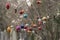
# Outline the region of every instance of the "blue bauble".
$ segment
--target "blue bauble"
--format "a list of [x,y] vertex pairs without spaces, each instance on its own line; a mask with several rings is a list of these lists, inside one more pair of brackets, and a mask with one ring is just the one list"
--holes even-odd
[[24,14],[23,16],[25,17],[23,18],[27,18],[28,14]]
[[23,29],[24,27],[24,25],[19,26]]

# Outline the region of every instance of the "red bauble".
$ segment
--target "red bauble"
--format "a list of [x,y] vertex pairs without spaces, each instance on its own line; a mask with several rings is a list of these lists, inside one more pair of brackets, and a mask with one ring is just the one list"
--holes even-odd
[[29,28],[25,26],[24,29],[25,29]]
[[26,31],[29,31],[27,30],[32,31],[32,28],[27,28]]
[[9,9],[10,7],[10,3],[6,3],[6,9]]
[[27,29],[31,31],[32,31],[32,28]]
[[20,10],[20,14],[23,14],[24,12],[24,10]]
[[38,30],[42,30],[42,27],[38,27]]
[[39,0],[37,2],[37,4],[41,4],[41,1]]

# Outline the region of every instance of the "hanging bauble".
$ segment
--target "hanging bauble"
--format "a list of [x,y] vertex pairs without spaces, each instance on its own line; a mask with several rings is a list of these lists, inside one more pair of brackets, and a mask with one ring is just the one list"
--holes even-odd
[[27,29],[29,25],[30,24],[25,24],[24,29]]
[[47,16],[47,20],[48,19],[51,17]]
[[41,4],[41,1],[39,0],[37,0],[37,4]]
[[33,33],[35,33],[34,29],[32,32]]
[[32,29],[31,27],[30,27],[26,29],[26,31],[30,31],[31,33]]
[[23,23],[20,27],[23,29],[24,27]]
[[39,17],[38,22],[38,24],[41,25],[42,23],[42,21]]
[[18,13],[23,14],[24,12],[24,10],[20,10],[20,12]]
[[42,21],[39,17],[38,22]]
[[27,29],[28,27],[27,23],[26,25],[25,23],[24,29]]
[[43,17],[42,20],[45,21],[47,20],[47,17]]
[[6,3],[6,9],[9,9],[10,7],[10,3]]
[[47,23],[45,22],[47,21],[43,21],[43,24]]
[[33,27],[37,27],[37,24],[32,24]]
[[28,14],[25,14],[23,15],[25,19],[26,18],[28,17]]
[[19,31],[20,30],[20,26],[16,26],[16,30]]
[[31,4],[30,0],[26,0],[27,5],[30,7],[31,7],[32,3]]
[[28,28],[26,31],[29,33],[33,32],[32,31],[32,28]]
[[24,29],[26,29],[27,31],[29,24],[25,24]]
[[38,30],[42,30],[42,27],[38,27]]
[[32,30],[31,26],[30,28],[27,29],[31,31],[32,31]]
[[31,33],[33,31],[27,30],[28,33]]
[[28,27],[29,25],[30,24],[25,24],[25,27]]
[[25,26],[24,29],[25,29],[29,28]]
[[38,24],[41,25],[44,23],[41,21],[39,21]]
[[11,32],[11,27],[7,27],[7,32]]

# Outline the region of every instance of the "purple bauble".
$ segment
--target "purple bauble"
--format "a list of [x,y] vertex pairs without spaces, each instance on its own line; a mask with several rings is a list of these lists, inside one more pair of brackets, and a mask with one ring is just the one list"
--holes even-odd
[[20,30],[20,26],[16,26],[16,30],[19,31]]

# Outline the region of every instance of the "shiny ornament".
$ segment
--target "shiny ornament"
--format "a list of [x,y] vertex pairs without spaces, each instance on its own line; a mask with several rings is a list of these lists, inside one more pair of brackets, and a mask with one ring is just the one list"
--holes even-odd
[[43,24],[47,23],[45,22],[47,21],[43,21]]
[[33,31],[27,30],[28,33],[31,33]]
[[20,26],[16,26],[16,30],[19,31],[20,30]]
[[24,29],[27,29],[29,27],[25,26]]
[[26,31],[28,32],[32,32],[32,28],[27,28]]
[[25,24],[24,29],[27,29],[29,25],[30,24]]
[[26,24],[24,25],[28,27],[29,25],[30,24]]
[[6,9],[9,9],[10,7],[10,3],[6,3]]
[[28,14],[25,14],[23,15],[25,19],[26,18],[28,17]]
[[38,22],[42,21],[39,17]]
[[47,17],[43,17],[42,20],[45,21],[47,20]]
[[25,31],[28,29],[23,29]]
[[33,33],[35,33],[34,29],[32,32]]
[[41,4],[41,1],[39,0],[37,2],[37,4]]
[[32,28],[28,28],[28,30],[32,31]]
[[47,16],[47,20],[48,19],[51,17]]
[[38,27],[38,30],[42,30],[42,27]]
[[20,27],[23,29],[24,27],[23,23]]
[[20,10],[20,14],[23,14],[24,12],[24,10]]
[[39,21],[38,24],[41,25],[44,23],[41,21]]
[[15,23],[15,20],[12,20],[11,23]]
[[30,1],[31,0],[26,0],[27,5],[30,7],[32,4]]
[[11,32],[11,27],[7,27],[7,32]]
[[32,24],[33,27],[37,27],[37,24]]

